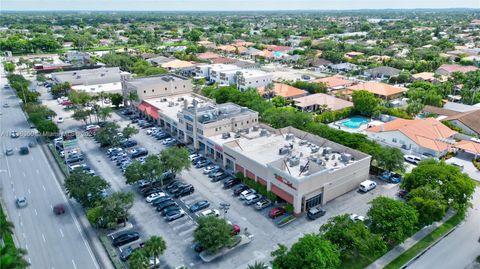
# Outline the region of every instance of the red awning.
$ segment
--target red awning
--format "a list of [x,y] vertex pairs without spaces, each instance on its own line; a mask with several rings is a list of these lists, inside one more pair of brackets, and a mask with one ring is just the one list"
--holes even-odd
[[150,104],[144,101],[142,101],[138,106],[138,108],[139,110],[147,115],[148,115],[155,119],[158,119],[159,117],[157,108]]

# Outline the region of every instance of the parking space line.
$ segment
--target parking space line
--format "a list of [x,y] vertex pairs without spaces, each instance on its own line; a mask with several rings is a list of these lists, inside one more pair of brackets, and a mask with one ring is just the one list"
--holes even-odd
[[183,227],[193,224],[191,221],[186,221],[188,222],[185,222],[177,226],[171,228],[174,230],[178,230],[182,228]]
[[34,157],[32,155],[31,158],[32,162],[34,159]]
[[73,259],[72,258],[72,263],[74,268],[76,269],[77,268],[75,263]]
[[23,171],[23,176],[26,177],[26,173],[24,172]]
[[38,210],[34,209],[35,213],[35,215],[38,215],[37,211]]
[[46,189],[44,185],[42,185],[44,191],[46,191]]
[[193,233],[193,232],[196,228],[197,227],[192,227],[192,228],[179,233],[180,237],[181,235],[182,237],[191,232]]
[[44,242],[46,242],[46,239],[43,233],[42,232],[42,237]]
[[59,230],[62,237],[64,237],[64,234],[61,228]]
[[36,173],[39,174],[39,170],[37,169],[36,168]]

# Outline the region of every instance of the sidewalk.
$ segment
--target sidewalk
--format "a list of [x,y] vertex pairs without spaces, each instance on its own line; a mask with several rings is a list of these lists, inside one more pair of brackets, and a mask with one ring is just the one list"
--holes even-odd
[[423,228],[412,236],[404,241],[403,243],[396,246],[384,255],[368,266],[366,269],[378,269],[383,268],[394,260],[403,253],[432,232],[455,214],[455,211],[449,210],[441,221],[432,224]]

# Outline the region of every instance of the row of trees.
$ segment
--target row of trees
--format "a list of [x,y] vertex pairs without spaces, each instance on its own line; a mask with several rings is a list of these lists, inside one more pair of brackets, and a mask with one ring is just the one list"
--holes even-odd
[[0,245],[0,265],[2,269],[22,269],[27,268],[30,264],[25,260],[24,256],[27,252],[25,250],[16,248],[12,238],[14,227],[13,223],[7,220],[7,216],[0,207],[0,241],[2,242]]
[[169,72],[165,69],[160,67],[153,66],[149,63],[139,57],[135,56],[125,53],[109,53],[101,56],[101,61],[108,66],[116,67],[120,67],[122,70],[130,72],[135,74],[140,77],[145,76],[165,74]]
[[[292,107],[275,107],[272,103],[265,100],[256,90],[252,89],[242,92],[238,91],[235,87],[223,87],[209,86],[203,88],[202,94],[213,99],[218,103],[232,102],[249,108],[258,112],[261,120],[275,128],[282,128],[287,126],[291,126],[319,136],[335,142],[361,151],[371,155],[380,167],[391,171],[399,169],[403,170],[403,157],[399,149],[393,148],[383,147],[379,144],[370,140],[364,135],[356,133],[349,133],[341,130],[335,129],[314,120],[312,114],[306,112],[302,112]],[[372,96],[367,92],[359,90],[355,98],[357,105],[353,110],[369,113],[371,105],[374,107],[379,104],[377,99],[371,99]],[[366,100],[362,100],[364,95]]]
[[24,111],[27,113],[29,121],[33,124],[40,133],[50,137],[56,135],[59,130],[58,126],[51,120],[56,116],[56,113],[47,107],[43,105],[33,103],[29,103],[24,106]]
[[29,88],[30,84],[30,81],[26,79],[21,75],[15,74],[9,74],[7,77],[9,83],[11,87],[15,90],[18,97],[22,100],[24,104],[30,103],[34,103],[38,102],[38,98],[41,94],[35,91],[31,91]]
[[476,185],[466,174],[462,174],[459,168],[432,159],[421,162],[412,172],[406,175],[401,187],[409,191],[406,202],[385,197],[379,197],[373,200],[365,222],[351,220],[349,215],[340,215],[329,219],[327,223],[321,226],[319,234],[308,234],[304,236],[289,249],[284,245],[279,245],[278,249],[272,252],[273,259],[272,264],[274,269],[298,268],[327,269],[344,268],[348,264],[357,263],[361,260],[371,260],[384,254],[389,249],[402,242],[423,227],[443,218],[448,208],[457,209],[461,215],[468,205]]

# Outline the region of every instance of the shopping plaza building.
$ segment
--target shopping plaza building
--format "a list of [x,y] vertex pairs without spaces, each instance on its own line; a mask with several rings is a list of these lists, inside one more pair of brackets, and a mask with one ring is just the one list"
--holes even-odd
[[[180,142],[188,145],[209,157],[228,171],[235,173],[241,172],[247,177],[265,186],[279,198],[293,205],[295,213],[300,213],[311,207],[324,204],[347,192],[358,188],[359,183],[368,179],[371,156],[309,133],[290,127],[275,129],[259,123],[258,113],[249,109],[232,103],[218,104],[209,99],[191,92],[177,94],[171,94],[142,100],[137,106],[139,111],[162,127]],[[178,87],[183,91],[184,87]]]

